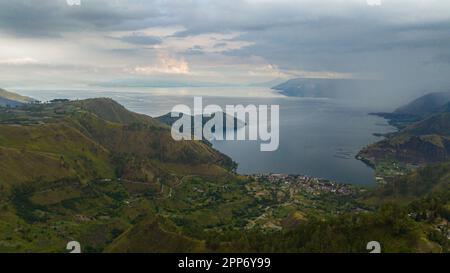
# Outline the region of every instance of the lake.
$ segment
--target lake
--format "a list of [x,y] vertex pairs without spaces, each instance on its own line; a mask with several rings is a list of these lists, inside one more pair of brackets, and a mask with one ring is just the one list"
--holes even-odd
[[276,173],[299,174],[334,180],[340,182],[364,185],[370,185],[374,183],[373,170],[354,158],[360,149],[367,145],[380,140],[374,133],[385,133],[394,131],[393,127],[389,126],[384,119],[371,115],[367,113],[383,111],[387,109],[373,108],[366,105],[361,105],[356,101],[349,101],[325,99],[290,98],[282,97],[267,89],[246,88],[238,91],[234,88],[217,89],[187,88],[158,88],[160,89],[122,90],[109,91],[105,90],[19,90],[20,93],[44,101],[56,98],[80,99],[96,97],[110,97],[122,104],[128,109],[155,117],[168,113],[176,104],[184,104],[193,107],[193,95],[209,95],[203,98],[204,104],[217,104],[223,107],[228,104],[280,105],[280,141],[279,150],[272,152],[261,152],[259,141],[212,141],[214,147],[230,157],[239,164],[238,172],[243,174],[264,173]]

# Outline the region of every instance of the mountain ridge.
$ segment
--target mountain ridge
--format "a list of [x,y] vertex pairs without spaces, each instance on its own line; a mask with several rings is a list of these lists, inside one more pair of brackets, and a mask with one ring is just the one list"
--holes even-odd
[[360,85],[364,86],[365,81],[353,79],[328,79],[316,78],[312,79],[306,78],[294,78],[271,88],[277,91],[281,94],[290,97],[301,97],[324,98],[348,98],[358,96],[362,93],[357,90]]
[[37,101],[29,97],[23,96],[13,92],[8,91],[4,89],[0,88],[0,106],[2,106],[6,107],[7,106],[12,107],[16,107],[20,106],[24,104],[31,103]]

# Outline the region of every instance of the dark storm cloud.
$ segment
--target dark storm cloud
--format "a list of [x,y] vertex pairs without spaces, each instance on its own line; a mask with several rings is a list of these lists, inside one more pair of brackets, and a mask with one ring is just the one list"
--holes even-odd
[[12,1],[4,0],[0,0],[0,30],[4,30],[11,35],[18,36],[40,38],[60,36],[63,32],[69,32],[85,30],[112,30],[140,28],[138,21],[148,18],[158,18],[158,11],[155,9],[141,9],[138,5],[134,5],[127,8],[123,6],[124,1],[120,1],[121,5],[117,4],[113,1],[99,0],[88,1],[84,0],[80,6],[69,6],[65,0],[50,0],[46,1],[24,0],[16,0]]
[[[68,32],[90,31],[97,32],[99,37],[111,37],[103,32],[127,30],[136,34],[115,38],[142,48],[148,45],[163,45],[167,38],[189,41],[191,37],[201,34],[218,33],[239,33],[233,40],[248,42],[249,46],[227,50],[227,41],[222,40],[212,47],[226,57],[232,56],[242,60],[256,56],[282,69],[332,71],[376,75],[387,80],[393,86],[407,85],[419,88],[449,84],[444,80],[450,72],[448,59],[450,44],[450,2],[445,0],[382,0],[382,5],[376,7],[368,6],[365,0],[334,1],[328,0],[281,0],[189,1],[175,0],[171,1],[119,0],[115,1],[99,0],[82,0],[81,6],[68,6],[65,0],[36,1],[32,0],[0,0],[0,31],[12,36],[42,38],[59,36]],[[179,27],[179,31],[169,37],[150,35],[142,30],[150,27]],[[211,55],[204,54],[204,48],[197,48],[194,41],[190,49],[175,53],[198,57]],[[138,49],[116,49],[121,52],[142,52]]]
[[[448,46],[450,39],[450,25],[448,20],[425,22],[420,21],[403,24],[392,23],[395,14],[388,8],[370,8],[361,0],[362,4],[348,9],[342,9],[346,4],[336,5],[329,1],[321,1],[323,6],[306,1],[303,5],[294,1],[265,1],[261,2],[237,0],[232,2],[228,1],[153,1],[133,0],[129,1],[83,0],[81,6],[68,6],[65,0],[51,0],[45,1],[23,0],[8,1],[0,0],[0,28],[13,35],[38,37],[57,36],[64,32],[84,30],[137,30],[149,27],[178,25],[185,28],[173,35],[181,38],[206,33],[226,33],[234,31],[245,33],[238,38],[256,43],[255,47],[244,49],[243,54],[250,50],[257,50],[261,55],[263,49],[283,51],[289,54],[293,51],[300,53],[350,53],[386,50],[402,47],[407,48]],[[157,37],[138,34],[121,38],[126,42],[136,44],[158,44],[162,41]],[[340,7],[336,13],[322,11]]]
[[433,59],[432,61],[435,62],[439,63],[448,64],[450,65],[450,53],[440,53],[442,54],[437,54]]
[[61,16],[64,6],[47,1],[41,1],[38,3],[35,1],[27,1],[20,0],[16,1],[0,1],[0,28],[16,36],[33,36],[37,37],[42,36],[57,36],[62,29],[73,29],[75,26],[67,21]]
[[205,33],[221,33],[238,32],[243,33],[234,39],[252,42],[251,46],[225,52],[226,55],[242,57],[257,55],[265,58],[268,62],[287,69],[326,70],[360,73],[371,73],[390,78],[397,74],[401,80],[423,76],[425,81],[431,81],[447,72],[439,71],[422,71],[422,64],[450,46],[450,16],[443,16],[443,11],[450,6],[444,1],[431,1],[426,3],[415,1],[382,1],[383,5],[379,7],[370,7],[362,0],[345,2],[337,1],[265,1],[260,2],[250,1],[188,1],[177,2],[168,5],[173,22],[182,25],[185,29],[176,33],[176,37],[183,38]]

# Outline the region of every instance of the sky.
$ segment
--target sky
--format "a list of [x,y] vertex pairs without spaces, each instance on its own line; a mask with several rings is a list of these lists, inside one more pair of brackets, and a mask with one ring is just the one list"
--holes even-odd
[[374,89],[382,89],[389,93],[412,94],[443,90],[450,84],[450,0],[214,0],[174,0],[170,1],[156,0],[0,0],[0,87],[54,87],[69,88],[82,85],[127,84],[137,82],[166,84],[255,85],[269,85],[292,78],[364,79],[373,82]]

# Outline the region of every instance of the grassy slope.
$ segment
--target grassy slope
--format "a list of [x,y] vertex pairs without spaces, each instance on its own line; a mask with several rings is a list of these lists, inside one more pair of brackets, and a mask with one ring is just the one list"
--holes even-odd
[[111,122],[124,124],[139,123],[145,123],[157,126],[161,126],[155,120],[145,115],[138,114],[133,112],[129,111],[124,107],[111,99],[105,98],[99,98],[95,99],[88,99],[71,103],[87,111],[94,114],[100,118]]
[[0,98],[4,98],[10,100],[24,103],[28,103],[34,101],[33,99],[25,96],[19,95],[19,94],[8,91],[5,90],[0,88]]
[[[30,178],[37,178],[41,177],[44,180],[49,180],[53,177],[63,177],[70,173],[75,174],[82,180],[88,180],[98,178],[112,178],[114,175],[114,168],[108,163],[109,159],[109,151],[91,139],[87,137],[75,128],[64,122],[32,126],[0,125],[0,146],[16,150],[16,158],[8,164],[5,162],[2,166],[2,172],[9,172],[10,176],[2,176],[2,178],[9,177],[17,177],[17,180],[11,180],[11,183],[31,182]],[[47,158],[47,162],[52,159],[52,164],[45,165],[39,160],[33,160],[27,161],[31,154],[35,157]],[[21,169],[16,169],[19,161],[17,157],[22,157],[26,161],[20,161],[24,164]],[[14,174],[10,172],[17,170]]]
[[[64,242],[73,238],[82,239],[89,252],[102,249],[121,233],[136,225],[135,229],[146,226],[150,219],[141,216],[154,210],[155,202],[163,203],[178,190],[192,192],[187,176],[210,176],[212,185],[217,175],[226,177],[232,161],[202,142],[174,142],[170,136],[169,127],[148,117],[130,112],[112,100],[106,99],[91,100],[28,106],[24,108],[2,111],[0,130],[0,229],[4,236],[0,236],[0,251],[62,251]],[[180,210],[190,206],[186,202],[190,197],[177,196],[177,202],[167,202],[167,208]],[[196,241],[183,236],[170,233],[164,239],[176,241]],[[112,192],[108,189],[109,185],[98,185],[100,179],[111,179],[111,187],[118,187]],[[151,229],[151,234],[165,234],[165,230]],[[23,226],[23,232],[17,234],[11,232],[19,227]],[[168,247],[159,250],[175,251],[181,249]],[[39,243],[37,238],[42,238],[43,233],[48,240]],[[191,215],[195,218],[194,212],[185,212],[179,216]],[[125,197],[133,205],[124,206]],[[204,210],[209,216],[214,214],[212,210]],[[171,220],[166,219],[163,226],[168,226]],[[160,218],[156,218],[155,226],[159,226]],[[131,237],[128,245],[133,246],[134,242]],[[121,178],[122,182],[118,183],[117,178]]]
[[125,253],[129,252],[136,253],[162,253],[166,252],[170,253],[197,252],[206,252],[206,247],[202,241],[187,237],[180,232],[176,230],[176,227],[163,218],[148,217],[125,232],[106,248],[104,252],[116,252]]
[[[184,165],[208,164],[218,170],[232,161],[201,142],[177,142],[172,140],[168,127],[148,117],[130,112],[118,104],[109,99],[98,99],[71,103],[66,105],[53,106],[57,108],[70,109],[81,105],[81,110],[75,110],[61,117],[53,117],[52,121],[29,125],[7,124],[0,125],[0,146],[3,151],[0,155],[3,159],[0,167],[0,171],[9,175],[0,177],[0,181],[9,176],[9,184],[29,181],[33,177],[41,177],[47,180],[57,177],[62,177],[76,173],[81,180],[90,180],[100,178],[114,178],[118,163],[113,161],[113,154],[122,156],[127,169],[145,169],[147,165],[152,173],[163,162]],[[14,163],[22,158],[23,166]],[[34,159],[42,158],[42,160],[27,160]]]

